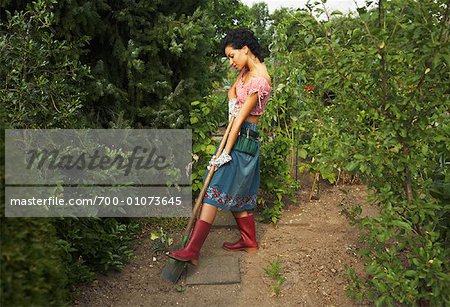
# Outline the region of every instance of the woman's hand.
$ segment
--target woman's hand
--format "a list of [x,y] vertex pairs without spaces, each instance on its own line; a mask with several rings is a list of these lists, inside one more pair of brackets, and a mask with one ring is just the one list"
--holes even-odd
[[231,161],[232,159],[232,158],[224,149],[222,153],[216,160],[216,156],[214,155],[211,159],[207,168],[208,170],[212,167],[214,167],[215,172],[219,167]]

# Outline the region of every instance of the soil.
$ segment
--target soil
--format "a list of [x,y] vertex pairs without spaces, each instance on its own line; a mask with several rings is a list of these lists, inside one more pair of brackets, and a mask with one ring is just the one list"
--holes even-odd
[[[298,205],[291,205],[283,212],[283,216],[278,225],[257,223],[257,234],[261,248],[257,254],[238,253],[240,262],[241,284],[188,286],[180,282],[175,285],[160,278],[160,272],[168,260],[164,254],[154,256],[149,233],[145,234],[137,241],[135,252],[136,256],[120,273],[111,273],[106,276],[100,275],[93,283],[80,285],[75,294],[75,306],[359,306],[346,296],[345,264],[355,268],[357,272],[362,272],[363,264],[356,254],[356,248],[358,244],[358,230],[351,226],[342,212],[342,208],[362,204],[364,214],[375,215],[375,209],[365,204],[367,196],[366,187],[362,185],[345,185],[335,186],[321,183],[320,200],[308,200],[310,192],[306,186],[298,191]],[[210,249],[219,248],[224,239],[232,239],[237,237],[237,230],[217,229],[208,238],[202,251],[202,256],[207,257]],[[276,282],[266,274],[265,269],[277,258],[281,266],[280,276],[285,277],[285,282],[281,284],[279,294],[275,295],[272,286]],[[175,239],[181,237],[174,234]]]

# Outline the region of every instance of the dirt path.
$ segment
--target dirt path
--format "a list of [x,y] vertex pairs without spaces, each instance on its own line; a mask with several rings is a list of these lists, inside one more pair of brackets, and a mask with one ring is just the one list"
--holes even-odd
[[[93,284],[80,286],[76,299],[75,306],[284,306],[353,306],[358,305],[348,299],[345,292],[346,283],[342,276],[344,272],[344,264],[351,265],[361,270],[362,266],[355,254],[355,247],[357,243],[358,231],[349,225],[347,220],[341,213],[342,203],[351,204],[364,203],[366,198],[365,186],[354,185],[350,186],[330,186],[322,189],[320,200],[306,202],[306,190],[299,192],[300,203],[299,207],[292,207],[285,211],[282,219],[278,226],[258,223],[257,228],[261,248],[257,254],[240,253],[241,283],[228,285],[175,286],[160,279],[160,272],[167,258],[163,255],[154,259],[152,253],[150,235],[145,235],[136,250],[136,259],[126,266],[123,272],[101,276]],[[202,257],[208,257],[211,251],[219,248],[224,240],[231,240],[237,236],[237,230],[217,229],[209,235],[202,252]],[[281,273],[286,279],[278,296],[274,296],[271,285],[275,283],[264,271],[271,261],[278,258],[281,265]]]

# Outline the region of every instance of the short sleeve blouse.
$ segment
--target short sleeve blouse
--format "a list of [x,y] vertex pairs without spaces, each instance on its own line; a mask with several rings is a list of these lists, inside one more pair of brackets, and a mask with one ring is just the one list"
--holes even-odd
[[256,105],[249,114],[253,115],[261,115],[264,111],[270,94],[272,90],[267,80],[263,77],[252,77],[246,85],[244,82],[244,77],[248,72],[248,70],[245,70],[242,75],[237,85],[236,89],[237,101],[239,105],[244,105],[245,101],[248,96],[254,93],[258,93],[258,101]]

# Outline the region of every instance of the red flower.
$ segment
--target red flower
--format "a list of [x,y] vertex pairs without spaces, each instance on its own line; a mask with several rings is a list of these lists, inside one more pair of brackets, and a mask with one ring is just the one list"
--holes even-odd
[[222,203],[222,199],[219,199],[218,202],[221,203]]
[[205,193],[205,197],[208,197],[208,193]]
[[212,192],[216,192],[216,188],[211,189],[214,191]]
[[216,198],[217,198],[217,194],[213,194],[213,197]]
[[313,91],[314,90],[314,86],[305,85],[304,88],[306,91]]

